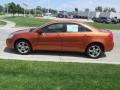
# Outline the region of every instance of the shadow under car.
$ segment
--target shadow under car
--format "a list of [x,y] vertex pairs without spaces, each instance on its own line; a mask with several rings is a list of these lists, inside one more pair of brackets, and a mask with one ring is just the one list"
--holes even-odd
[[[46,51],[36,50],[38,51],[34,51],[27,55],[44,55],[57,56],[66,56],[73,57],[77,57],[90,58],[88,57],[83,53],[77,52],[69,52],[55,51]],[[4,52],[9,53],[18,54],[21,55],[15,51],[17,50],[11,49],[6,47],[4,50]],[[106,54],[104,54],[100,57],[102,58],[106,57]]]

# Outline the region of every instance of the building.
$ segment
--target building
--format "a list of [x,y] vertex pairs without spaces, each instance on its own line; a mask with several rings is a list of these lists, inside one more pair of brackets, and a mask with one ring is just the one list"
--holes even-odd
[[99,12],[99,17],[103,17],[114,18],[115,17],[120,18],[120,13],[116,12],[101,12],[100,14]]
[[81,18],[86,19],[96,17],[101,17],[114,18],[115,17],[120,18],[120,13],[118,12],[102,12],[88,11],[77,11],[79,12],[74,11],[72,12],[60,11],[58,15],[62,17],[66,17],[65,18],[69,16],[73,16],[75,18]]
[[91,12],[87,11],[80,11],[76,12],[74,11],[73,13],[74,17],[79,18],[91,18],[96,17],[96,12],[89,11]]
[[92,18],[95,17],[101,17],[114,18],[115,17],[120,18],[120,13],[118,12],[101,12],[89,11],[91,12],[84,11],[80,11],[78,12],[74,12],[73,16],[74,15],[80,17]]

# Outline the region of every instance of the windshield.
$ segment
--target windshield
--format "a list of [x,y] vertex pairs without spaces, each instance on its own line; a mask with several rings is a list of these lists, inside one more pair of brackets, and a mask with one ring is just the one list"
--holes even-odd
[[30,32],[31,32],[37,28],[30,28]]

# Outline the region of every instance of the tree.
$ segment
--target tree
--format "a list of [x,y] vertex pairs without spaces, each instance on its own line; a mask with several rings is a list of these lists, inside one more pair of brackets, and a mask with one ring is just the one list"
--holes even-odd
[[35,9],[31,9],[30,12],[31,14],[35,14],[35,10],[34,12]]
[[24,10],[18,3],[16,6],[16,13],[18,13],[18,15],[24,12]]
[[105,7],[103,11],[106,12],[111,12],[111,8],[107,7],[106,9]]
[[15,3],[13,2],[12,2],[8,4],[9,12],[13,14],[13,17],[16,12],[18,10],[16,9],[17,7]]
[[78,8],[75,8],[75,12],[78,12],[79,11]]
[[37,6],[34,11],[35,14],[42,15],[43,11],[42,13],[42,7],[41,6]]
[[87,8],[86,7],[85,12],[89,12],[90,10],[91,9]]
[[57,13],[57,10],[49,9],[49,13],[50,13],[54,15],[58,14]]
[[107,7],[108,8],[104,8],[104,12],[116,12],[116,9],[115,8],[111,8]]
[[102,12],[103,10],[102,6],[99,6],[95,8],[95,11],[98,12]]
[[57,15],[58,11],[56,10],[52,10],[52,14]]
[[116,12],[116,9],[115,8],[111,8],[111,12]]
[[0,13],[4,12],[3,11],[3,6],[0,5]]
[[43,14],[48,13],[48,9],[44,8],[42,8],[42,13],[45,13]]

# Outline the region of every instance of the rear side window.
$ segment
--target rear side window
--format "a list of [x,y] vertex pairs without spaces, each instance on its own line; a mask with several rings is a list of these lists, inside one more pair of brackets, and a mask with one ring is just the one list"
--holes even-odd
[[85,27],[78,24],[66,24],[66,28],[67,30],[65,31],[70,32],[90,32],[90,30],[86,28]]
[[67,32],[78,32],[79,30],[79,25],[73,24],[67,24]]

